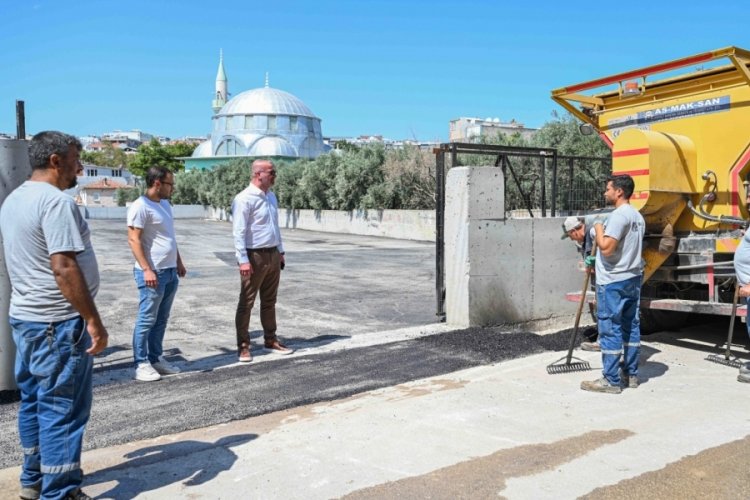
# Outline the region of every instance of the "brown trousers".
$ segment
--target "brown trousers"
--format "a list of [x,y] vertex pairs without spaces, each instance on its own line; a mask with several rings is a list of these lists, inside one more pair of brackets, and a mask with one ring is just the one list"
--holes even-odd
[[264,340],[267,345],[276,340],[276,332],[277,328],[275,308],[280,278],[280,255],[276,249],[259,251],[248,250],[248,256],[254,272],[249,276],[241,276],[241,289],[235,318],[238,349],[244,345],[250,346],[249,326],[252,308],[257,294],[260,293],[260,319],[264,334]]

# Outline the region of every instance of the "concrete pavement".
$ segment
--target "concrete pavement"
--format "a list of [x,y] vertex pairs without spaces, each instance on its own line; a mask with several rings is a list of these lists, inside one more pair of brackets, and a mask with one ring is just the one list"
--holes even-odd
[[[284,499],[367,498],[503,498],[515,499],[566,498],[747,498],[750,494],[750,446],[750,386],[735,382],[736,370],[705,361],[703,348],[685,348],[682,333],[663,333],[644,342],[640,388],[626,390],[620,395],[595,394],[578,390],[580,381],[599,376],[597,371],[548,376],[544,368],[560,353],[545,352],[428,377],[352,395],[346,398],[305,405],[203,428],[87,451],[84,456],[88,493],[98,498],[197,499],[274,498]],[[0,491],[9,491],[16,482],[17,469],[0,470]],[[598,354],[580,352],[580,356],[600,368]]]

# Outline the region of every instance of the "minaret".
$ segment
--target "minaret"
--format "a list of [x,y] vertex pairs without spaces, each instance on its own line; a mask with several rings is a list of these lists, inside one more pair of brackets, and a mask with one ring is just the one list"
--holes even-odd
[[227,101],[228,93],[228,88],[227,79],[223,63],[223,50],[220,49],[220,58],[218,70],[215,85],[215,98],[212,102],[212,106],[214,113],[218,113]]

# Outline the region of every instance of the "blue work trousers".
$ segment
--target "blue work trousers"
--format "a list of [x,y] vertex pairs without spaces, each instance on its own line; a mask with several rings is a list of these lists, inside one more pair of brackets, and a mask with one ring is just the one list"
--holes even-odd
[[138,314],[133,333],[133,348],[134,360],[136,365],[147,362],[156,363],[163,352],[163,341],[171,309],[179,283],[176,267],[156,271],[158,285],[154,288],[146,286],[143,270],[134,269],[134,277],[138,288],[140,301]]
[[637,376],[640,350],[640,328],[639,315],[641,280],[641,275],[618,282],[597,285],[597,310],[599,337],[603,364],[603,376],[613,385],[620,385],[620,356],[624,357],[622,369],[625,376]]
[[20,481],[23,486],[35,486],[41,483],[43,500],[60,500],[79,487],[83,479],[80,463],[83,435],[90,413],[92,401],[92,357],[85,352],[92,344],[82,317],[78,316],[68,320],[50,323],[26,321],[10,318],[13,336],[17,349],[15,363],[15,378],[21,394],[21,402],[18,417],[18,427],[24,458]]

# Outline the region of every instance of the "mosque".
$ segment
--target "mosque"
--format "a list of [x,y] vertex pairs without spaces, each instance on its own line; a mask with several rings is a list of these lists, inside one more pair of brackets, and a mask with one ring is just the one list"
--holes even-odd
[[305,103],[290,93],[269,87],[267,74],[264,87],[245,91],[228,100],[228,82],[223,62],[223,53],[221,53],[215,85],[215,97],[212,102],[213,124],[210,139],[199,144],[190,158],[184,158],[186,170],[212,168],[241,157],[258,157],[284,159],[314,158],[327,151],[328,147],[324,145],[321,129],[321,119],[316,116]]

